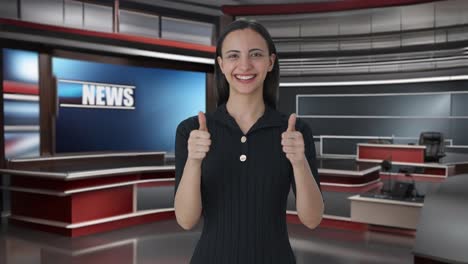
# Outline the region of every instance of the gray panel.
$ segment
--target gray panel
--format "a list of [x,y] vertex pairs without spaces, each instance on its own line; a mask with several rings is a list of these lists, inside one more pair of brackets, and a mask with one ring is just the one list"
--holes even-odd
[[296,43],[277,43],[275,45],[278,53],[279,52],[295,52],[300,51],[300,44]]
[[92,4],[84,3],[84,27],[85,29],[101,31],[109,32],[113,32],[113,12],[112,7]]
[[78,1],[65,0],[64,20],[64,24],[68,26],[80,28],[84,27],[83,26],[83,3]]
[[417,63],[401,63],[400,66],[400,70],[405,71],[418,71],[430,70],[435,68],[435,64],[433,63],[423,62],[419,62]]
[[297,211],[295,210],[297,210],[295,201],[296,201],[294,194],[291,188],[290,191],[288,195],[287,204],[287,210]]
[[458,11],[460,12],[458,16],[459,20],[458,19],[458,24],[468,24],[468,1],[463,0],[460,0],[456,1],[459,5]]
[[362,72],[369,72],[370,69],[368,65],[364,64],[364,65],[350,67],[346,67],[341,65],[339,65],[336,67],[335,68],[336,73],[342,74],[346,73],[347,74],[352,74]]
[[137,210],[145,210],[167,208],[174,208],[174,186],[162,186],[160,187],[139,187],[137,190]]
[[162,17],[161,25],[162,29],[162,38],[201,44],[208,45],[212,45],[212,36],[214,29],[214,25],[212,24],[171,18],[166,17]]
[[455,177],[450,177],[443,182],[437,191],[426,196],[421,213],[416,235],[415,245],[413,251],[416,255],[420,255],[442,261],[445,263],[467,263],[468,253],[466,246],[468,243],[468,231],[467,227],[468,217],[468,210],[465,209],[468,202],[468,197],[466,189],[468,185],[468,174],[463,174]]
[[448,38],[448,34],[446,30],[438,30],[435,32],[435,36],[434,36],[436,44],[437,43],[443,43],[447,42]]
[[[309,123],[313,131],[314,135],[339,135],[362,136],[389,136],[393,135],[397,137],[418,137],[422,131],[439,131],[450,137],[450,120],[444,119],[435,120],[433,119],[327,119],[307,118],[305,122]],[[456,138],[452,137],[455,143]]]
[[468,128],[468,119],[462,119],[458,120],[452,120],[451,125],[451,138],[453,138],[453,144],[456,145],[468,145],[468,138],[467,134]]
[[[463,148],[448,146],[446,146],[445,151],[449,153],[454,153],[467,154],[468,156],[468,148]],[[465,145],[467,145],[466,143]]]
[[125,33],[140,35],[154,37],[159,37],[159,17],[157,16],[134,12],[124,10],[120,10],[119,21],[120,23],[119,28],[120,32]]
[[34,0],[21,0],[21,19],[24,20],[46,24],[63,25],[63,0],[44,0],[40,1]]
[[[363,118],[357,119],[342,119],[304,118],[304,120],[310,124],[314,135],[334,135],[367,136],[377,136],[414,137],[418,138],[421,131],[439,131],[444,133],[446,138],[453,139],[453,144],[458,145],[468,145],[468,138],[466,132],[468,129],[468,119],[367,119]],[[337,93],[341,94],[350,93],[383,93],[389,92],[394,93],[417,92],[463,91],[467,91],[468,81],[453,81],[451,82],[419,83],[411,84],[402,84],[371,86],[364,86],[322,87],[296,88],[280,88],[280,110],[286,113],[295,112],[295,98],[296,94],[318,94],[325,93],[330,94]],[[460,108],[464,100],[461,97],[460,102]],[[467,110],[457,110],[457,112],[461,111],[465,112]],[[343,112],[348,111],[344,107]],[[342,151],[346,153],[347,149]]]
[[447,35],[448,41],[458,41],[467,40],[468,38],[468,33],[466,29],[465,28],[461,28],[459,29],[450,29],[448,32],[448,37]]
[[398,64],[391,64],[389,65],[374,65],[371,67],[370,68],[370,72],[374,73],[379,72],[393,72],[400,71],[400,65]]
[[[251,17],[265,24],[274,37],[317,37],[314,41],[304,40],[301,49],[284,48],[284,52],[347,50],[368,49],[431,44],[435,42],[440,43],[450,40],[455,41],[468,39],[466,29],[451,32],[447,35],[444,30],[440,30],[435,33],[431,30],[436,26],[468,24],[468,1],[464,0],[456,1],[443,1],[432,3],[373,9],[356,11],[336,12],[329,12],[325,14],[310,14],[275,16],[263,16]],[[327,41],[318,37],[322,36],[333,36],[389,32],[395,32],[420,29],[430,29],[426,32],[414,33],[410,34],[406,33],[402,39],[398,34],[380,37],[371,41],[369,47],[369,41],[354,40],[344,41],[335,40]],[[417,70],[425,70],[429,67],[425,67]],[[349,73],[354,71],[346,71]]]
[[[395,179],[391,180],[387,179],[382,180],[384,185],[382,189],[387,190],[394,189],[390,186],[395,186],[396,181],[410,182],[414,182],[416,191],[418,196],[424,196],[433,193],[438,189],[440,185],[439,183],[431,182],[413,181],[417,177],[406,176],[405,178],[396,180]],[[422,168],[392,164],[392,168],[389,172],[397,173],[401,173],[401,171],[412,171],[415,173],[424,173],[426,169]]]
[[[435,63],[435,68],[439,68],[458,67],[464,67],[468,66],[468,58],[458,58],[460,59],[441,61],[439,61]],[[467,35],[468,37],[468,34]]]
[[361,96],[313,97],[299,97],[299,115],[337,115],[360,116],[364,115],[379,116],[450,116],[450,94],[422,94],[420,95],[397,95],[375,96],[369,96],[365,95]]
[[365,39],[361,38],[357,40],[346,40],[340,41],[339,49],[342,50],[363,50],[370,49],[371,47],[371,40],[369,39]]
[[401,8],[399,7],[394,7],[390,8],[374,9],[372,13],[372,33],[385,32],[400,31],[401,23],[400,24]]
[[[324,200],[325,208],[324,214],[329,215],[343,217],[350,217],[350,203],[348,197],[352,196],[359,193],[339,192],[330,192],[322,191],[322,196]],[[294,193],[291,190],[288,196],[287,205],[287,210],[297,211]]]
[[324,214],[342,217],[350,217],[351,208],[350,210],[350,208],[351,204],[347,198],[354,195],[358,193],[340,192],[322,192],[322,195],[324,200],[325,206],[325,210]]
[[440,27],[447,26],[467,24],[468,22],[468,1],[464,0],[460,0],[456,1],[443,1],[435,3],[436,27]]
[[329,154],[353,155],[356,155],[356,147],[358,143],[366,143],[370,141],[367,139],[335,139],[327,138],[323,140],[323,147],[322,145],[324,155]]
[[300,25],[297,23],[286,21],[281,22],[283,23],[275,23],[271,22],[262,24],[267,28],[267,29],[272,37],[272,38],[281,37],[299,37],[300,35]]
[[338,18],[334,17],[321,17],[319,18],[315,18],[304,20],[301,27],[301,35],[305,37],[309,36],[313,37],[320,36],[331,36],[339,34],[339,22]]
[[422,29],[427,28],[433,28],[435,22],[434,19],[434,6],[433,2],[428,4],[424,4],[405,6],[402,10],[402,30]]
[[365,34],[371,33],[371,15],[367,12],[360,12],[354,14],[343,17],[340,21],[339,34],[342,35]]
[[402,46],[421,45],[428,44],[436,42],[435,41],[435,37],[433,32],[415,32],[411,33],[407,33],[402,35]]
[[[390,79],[421,78],[439,76],[447,76],[466,75],[468,68],[451,69],[437,69],[436,71],[424,72],[405,72],[386,74],[380,74],[370,75],[366,74],[362,75],[357,75],[313,76],[309,76],[293,77],[281,76],[281,83],[296,82],[318,82],[341,81],[383,80]],[[456,82],[445,82],[444,86],[434,86],[434,85],[422,87],[409,87],[406,85],[399,86],[395,85],[390,89],[375,89],[371,86],[365,87],[358,87],[356,86],[352,87],[354,93],[377,93],[386,91],[387,92],[399,92],[403,93],[408,92],[437,91],[462,91],[464,86],[463,85],[461,90],[459,83],[463,83],[463,81]],[[350,89],[347,87],[324,87],[317,86],[313,87],[302,88],[290,87],[280,87],[280,92],[294,97],[292,93],[300,91],[301,94],[337,93],[349,93]]]
[[[323,51],[338,50],[339,48],[339,43],[336,41],[321,41],[319,42],[310,42],[302,44],[301,45],[301,51],[305,51],[303,52],[310,51],[312,52],[317,51]],[[282,43],[281,43],[281,45],[286,45]]]
[[17,17],[17,3],[16,1],[8,0],[0,0],[0,17],[5,18],[12,18],[16,19]]
[[[453,94],[452,97],[452,115],[455,116],[468,116],[468,103],[467,105],[468,99],[468,94]],[[468,91],[468,87],[466,87],[467,89]]]
[[382,48],[397,47],[401,45],[401,40],[400,36],[380,36],[378,37],[374,37],[373,36],[371,46],[372,44],[372,48]]

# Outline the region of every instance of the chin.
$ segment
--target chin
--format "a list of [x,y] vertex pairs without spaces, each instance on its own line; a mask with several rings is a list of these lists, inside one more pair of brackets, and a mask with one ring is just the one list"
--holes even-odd
[[257,90],[256,88],[243,88],[245,89],[239,88],[241,89],[235,89],[236,91],[236,93],[245,95],[250,94],[254,94],[258,91]]

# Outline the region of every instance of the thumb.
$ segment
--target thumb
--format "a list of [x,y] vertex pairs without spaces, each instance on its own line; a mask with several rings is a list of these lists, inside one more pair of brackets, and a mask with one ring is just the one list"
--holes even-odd
[[207,131],[206,118],[203,112],[200,111],[198,114],[199,128],[199,130],[206,131]]
[[291,114],[288,121],[288,125],[287,132],[291,132],[295,131],[296,117],[295,113]]

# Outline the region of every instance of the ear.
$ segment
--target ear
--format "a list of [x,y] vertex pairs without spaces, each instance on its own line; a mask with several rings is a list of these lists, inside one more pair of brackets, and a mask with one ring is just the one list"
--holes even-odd
[[223,60],[220,56],[216,56],[218,57],[216,58],[220,68],[223,74],[224,74],[223,64]]
[[273,53],[269,56],[270,60],[270,65],[268,70],[269,72],[272,71],[273,68],[275,63],[276,58],[276,54],[274,53]]

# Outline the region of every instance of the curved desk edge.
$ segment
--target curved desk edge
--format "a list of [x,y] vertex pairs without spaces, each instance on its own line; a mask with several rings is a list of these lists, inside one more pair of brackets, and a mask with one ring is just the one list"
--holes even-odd
[[0,173],[8,174],[12,175],[31,176],[46,178],[59,179],[67,181],[105,176],[117,175],[129,173],[148,172],[152,172],[175,171],[175,165],[166,165],[164,166],[146,166],[134,167],[116,168],[108,169],[92,170],[88,170],[76,172],[65,172],[61,173],[55,172],[47,172],[27,170],[0,169]]

